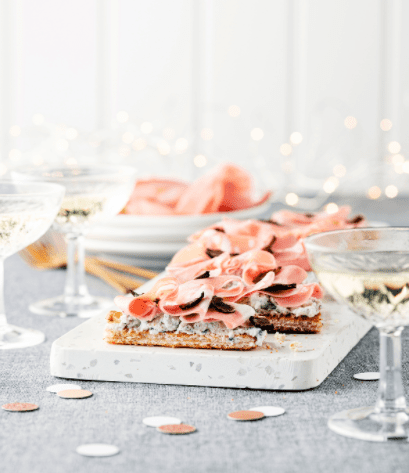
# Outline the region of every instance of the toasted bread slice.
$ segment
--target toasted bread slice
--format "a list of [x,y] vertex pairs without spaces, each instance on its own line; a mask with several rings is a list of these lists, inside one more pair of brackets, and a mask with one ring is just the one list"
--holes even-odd
[[189,333],[177,333],[174,331],[168,331],[154,334],[147,330],[136,330],[126,327],[120,330],[114,328],[114,324],[118,324],[123,313],[115,311],[111,311],[107,316],[108,323],[105,332],[104,340],[109,343],[114,344],[119,344],[149,346],[157,346],[177,348],[193,348],[210,349],[233,350],[250,350],[257,347],[257,337],[244,333],[237,333],[237,330],[223,330],[218,333],[211,332],[203,334]]
[[269,333],[279,332],[286,333],[319,333],[322,327],[321,313],[319,313],[313,317],[301,316],[294,316],[290,314],[282,315],[283,314],[269,313],[271,314],[256,315],[251,318],[253,325],[266,331]]

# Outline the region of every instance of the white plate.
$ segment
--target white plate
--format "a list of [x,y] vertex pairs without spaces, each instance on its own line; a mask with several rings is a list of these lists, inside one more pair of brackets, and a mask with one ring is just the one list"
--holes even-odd
[[262,217],[270,209],[272,198],[257,206],[247,209],[238,211],[196,215],[168,216],[150,216],[118,215],[101,223],[93,228],[89,236],[90,239],[112,240],[127,241],[125,240],[140,241],[185,241],[189,235],[199,230],[215,223],[225,218],[246,219]]
[[[86,238],[85,244],[87,251],[100,253],[103,252],[118,255],[131,255],[134,257],[145,260],[147,265],[150,265],[152,259],[164,259],[163,263],[157,264],[155,263],[154,267],[164,267],[178,250],[187,244],[187,238],[188,236],[204,227],[197,228],[192,230],[190,227],[177,229],[164,229],[160,226],[157,234],[141,237],[132,236],[133,228],[127,229],[121,226],[120,229],[123,233],[119,235],[107,234],[105,237],[101,234],[93,234]],[[377,222],[373,221],[369,224],[374,227],[382,227],[389,225],[384,222]],[[106,227],[109,233],[113,228]],[[174,235],[177,231],[182,232],[178,235]],[[174,236],[170,233],[166,234],[168,231],[173,232]]]
[[136,243],[124,241],[95,240],[86,238],[85,246],[88,251],[95,252],[102,252],[126,255],[132,255],[143,258],[170,258],[186,244],[186,241],[178,242],[169,242],[165,243],[161,242],[155,243]]

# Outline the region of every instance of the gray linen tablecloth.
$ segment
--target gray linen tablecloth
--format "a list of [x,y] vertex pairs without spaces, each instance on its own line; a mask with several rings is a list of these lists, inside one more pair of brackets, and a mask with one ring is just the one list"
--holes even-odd
[[[92,391],[95,396],[84,400],[64,400],[45,390],[48,385],[64,382],[49,375],[49,355],[52,342],[82,321],[74,318],[64,319],[33,315],[28,310],[28,303],[61,293],[65,275],[63,270],[41,272],[30,268],[16,255],[6,261],[6,303],[10,322],[26,327],[38,328],[46,333],[47,341],[39,346],[18,350],[0,351],[0,404],[17,401],[39,403],[39,411],[24,413],[0,412],[0,473],[53,473],[180,472],[292,472],[315,473],[341,472],[402,473],[409,470],[409,443],[394,442],[381,444],[359,441],[338,436],[327,428],[327,420],[331,414],[345,409],[374,404],[376,397],[377,383],[355,381],[351,376],[359,371],[378,371],[378,334],[374,329],[361,341],[317,389],[300,392],[274,392],[231,389],[122,383],[78,381],[81,386]],[[143,417],[161,414],[176,416],[198,428],[194,434],[183,436],[164,435],[142,424]],[[263,405],[283,406],[286,410],[285,415],[256,422],[241,423],[229,421],[226,417],[229,412]],[[113,443],[121,449],[117,456],[105,458],[89,458],[78,455],[75,450],[81,443]],[[114,296],[116,292],[92,277],[87,277],[92,294]],[[403,338],[403,376],[406,387],[408,383],[409,333],[405,330]],[[393,218],[393,211],[379,207],[375,217],[396,224],[405,224],[403,216]]]

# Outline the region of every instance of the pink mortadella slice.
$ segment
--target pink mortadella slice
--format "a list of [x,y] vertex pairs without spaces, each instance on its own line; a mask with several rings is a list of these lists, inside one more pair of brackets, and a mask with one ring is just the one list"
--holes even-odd
[[224,253],[214,258],[210,258],[205,261],[200,262],[193,264],[190,266],[181,266],[175,265],[167,268],[167,272],[176,278],[181,283],[185,283],[192,280],[196,279],[207,271],[212,273],[211,275],[212,277],[219,276],[222,272],[222,268],[223,264],[229,257],[228,253]]
[[125,213],[135,215],[174,215],[174,208],[183,192],[187,189],[188,184],[183,182],[174,180],[152,178],[154,179],[141,180],[137,181],[133,192],[125,208]]
[[182,318],[194,314],[204,317],[207,311],[214,293],[213,287],[205,282],[207,280],[193,280],[180,285],[177,294],[170,297],[165,297],[159,302],[159,306],[162,311],[172,316],[178,316]]
[[224,194],[224,183],[214,172],[203,176],[188,187],[182,194],[175,208],[175,214],[196,214],[213,213],[217,212],[223,200]]
[[125,208],[125,214],[136,215],[174,215],[174,212],[172,208],[166,205],[147,199],[138,199],[140,200],[135,200],[128,203]]
[[255,312],[250,306],[242,305],[243,304],[228,303],[235,308],[235,311],[231,313],[224,313],[214,310],[208,310],[207,314],[203,320],[208,322],[213,321],[218,321],[223,322],[225,326],[229,329],[234,329],[244,324]]
[[158,280],[150,291],[143,295],[149,297],[154,300],[159,299],[166,297],[171,297],[176,294],[177,294],[180,283],[175,277],[169,276],[171,277],[165,277]]
[[275,277],[274,284],[280,284],[284,285],[295,284],[300,284],[306,279],[308,275],[306,271],[300,267],[295,265],[290,265],[281,268],[279,272],[277,272]]
[[319,299],[323,297],[323,293],[321,288],[318,283],[313,283],[311,284],[301,285],[297,287],[298,291],[294,294],[288,295],[283,294],[282,298],[280,294],[274,294],[273,296],[275,301],[279,306],[286,307],[298,307],[308,302],[311,298],[315,298]]
[[246,256],[246,260],[243,261],[243,268],[242,277],[244,281],[247,285],[251,285],[255,283],[255,280],[265,273],[269,271],[273,271],[277,267],[277,263],[275,257],[270,253],[266,251],[260,251],[256,250],[256,251],[249,252],[241,256]]
[[168,266],[169,267],[176,266],[187,266],[210,259],[210,258],[206,253],[206,248],[203,242],[198,241],[184,247],[175,254],[172,259]]
[[211,285],[214,289],[214,295],[224,298],[225,297],[234,297],[242,293],[245,287],[245,285],[241,278],[237,276],[221,275],[223,276],[213,277],[205,279],[206,283]]
[[127,296],[117,296],[114,300],[115,304],[122,312],[126,314],[142,320],[151,321],[158,315],[159,311],[157,306],[151,299],[147,298],[139,297],[131,298]]

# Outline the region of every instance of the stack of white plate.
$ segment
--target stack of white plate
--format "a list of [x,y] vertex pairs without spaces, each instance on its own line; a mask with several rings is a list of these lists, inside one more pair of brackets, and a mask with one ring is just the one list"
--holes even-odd
[[243,210],[225,213],[218,213],[198,215],[168,216],[147,216],[119,215],[96,226],[88,236],[86,242],[87,251],[111,254],[128,261],[131,257],[135,264],[153,267],[163,267],[179,249],[186,245],[187,237],[192,234],[227,217],[238,219],[261,218],[270,210],[271,200],[257,206]]

